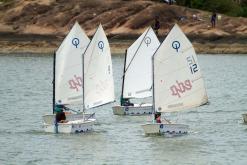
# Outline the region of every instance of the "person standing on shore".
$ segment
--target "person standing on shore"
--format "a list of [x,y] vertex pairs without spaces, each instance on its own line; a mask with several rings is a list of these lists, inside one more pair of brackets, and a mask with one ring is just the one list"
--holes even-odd
[[213,12],[211,18],[212,29],[213,28],[215,28],[216,24],[216,20],[217,16],[216,12]]
[[157,16],[156,15],[154,24],[153,29],[154,29],[157,36],[158,38],[158,31],[160,27],[159,17]]

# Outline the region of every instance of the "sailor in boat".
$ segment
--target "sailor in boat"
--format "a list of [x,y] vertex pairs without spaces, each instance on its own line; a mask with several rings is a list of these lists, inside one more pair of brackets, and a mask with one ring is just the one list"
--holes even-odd
[[55,110],[56,116],[55,116],[57,124],[58,123],[67,123],[68,121],[66,119],[66,115],[64,111],[67,109],[63,104],[56,104],[55,106]]
[[121,101],[121,106],[134,106],[134,104],[130,102],[129,98],[123,98],[122,96]]
[[160,112],[156,112],[155,117],[156,124],[157,123],[161,123],[161,113]]
[[161,121],[161,112],[156,112],[155,115],[155,119],[156,123],[162,123],[167,124],[171,124],[171,123],[168,119],[164,118],[163,117]]

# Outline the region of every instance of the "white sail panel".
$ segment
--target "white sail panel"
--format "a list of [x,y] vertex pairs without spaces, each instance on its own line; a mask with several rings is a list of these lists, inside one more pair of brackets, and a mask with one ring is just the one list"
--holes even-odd
[[76,22],[56,52],[56,65],[55,74],[56,72],[55,81],[56,86],[55,91],[55,95],[56,103],[60,102],[64,104],[76,104],[81,103],[81,105],[83,101],[82,92],[82,55],[86,49],[90,41],[90,40],[77,22]]
[[197,59],[195,51],[191,43],[177,25],[175,25],[159,48],[155,54],[153,60],[154,64],[154,98],[155,110],[161,112],[168,112],[177,111],[194,107],[199,106],[206,103],[208,99],[204,85],[204,83],[200,68]]
[[123,97],[126,98],[143,98],[152,96],[152,57],[155,52],[156,51],[160,44],[160,43],[156,35],[151,27],[150,27],[128,48],[126,58],[125,73],[124,78]]
[[115,100],[114,93],[114,85],[113,78],[112,65],[111,54],[109,44],[107,38],[101,25],[100,24],[95,34],[84,55],[84,105],[86,109],[102,105],[111,102]]

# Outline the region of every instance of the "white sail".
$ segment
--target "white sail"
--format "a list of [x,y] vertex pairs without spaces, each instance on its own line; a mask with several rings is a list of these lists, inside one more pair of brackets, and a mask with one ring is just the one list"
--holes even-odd
[[159,112],[168,112],[177,111],[194,107],[199,106],[206,103],[208,99],[204,85],[204,83],[200,68],[197,59],[195,51],[191,43],[185,35],[177,25],[175,25],[159,48],[155,54],[153,58],[154,76],[154,100],[155,110]]
[[108,41],[103,29],[101,25],[100,24],[84,55],[84,105],[86,109],[102,105],[111,102],[115,100],[114,93],[114,87],[112,67],[112,63],[110,49]]
[[152,96],[152,57],[155,52],[159,46],[161,44],[160,43],[156,35],[151,27],[150,27],[128,48],[126,57],[125,72],[124,78],[123,97],[126,98],[143,98]]
[[56,72],[55,80],[55,84],[56,86],[55,91],[55,95],[56,103],[59,102],[65,104],[74,104],[81,103],[83,102],[82,91],[82,55],[86,49],[90,41],[90,39],[86,36],[85,32],[81,29],[80,25],[76,22],[56,52],[56,65],[55,74]]

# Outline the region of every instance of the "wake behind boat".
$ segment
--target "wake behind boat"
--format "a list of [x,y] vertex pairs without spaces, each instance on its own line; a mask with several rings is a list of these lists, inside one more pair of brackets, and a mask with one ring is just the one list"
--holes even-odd
[[[110,50],[108,41],[101,25],[98,28],[91,42],[85,48],[83,52],[79,50],[81,48],[81,44],[85,44],[81,38],[82,36],[80,25],[76,23],[67,37],[63,43],[67,40],[66,44],[62,44],[61,47],[71,46],[70,54],[77,51],[80,55],[80,59],[74,59],[73,60],[74,56],[65,58],[60,58],[60,63],[56,63],[56,54],[54,59],[55,72],[54,77],[55,81],[54,85],[60,82],[60,86],[56,86],[56,91],[54,95],[53,108],[54,113],[56,106],[73,105],[78,103],[83,104],[83,112],[73,115],[67,115],[67,121],[62,123],[56,120],[53,124],[54,118],[50,116],[44,116],[44,126],[45,132],[64,133],[75,133],[86,132],[91,131],[96,120],[94,117],[94,114],[85,115],[85,110],[91,108],[105,104],[114,101],[114,90],[112,70],[112,66]],[[79,67],[81,71],[76,74],[74,70],[62,69],[68,61],[73,61],[78,63],[77,65],[69,64],[67,65],[74,69]],[[75,28],[81,32],[75,32],[74,30]],[[61,72],[56,72],[61,70]]]
[[151,59],[152,61],[152,56],[157,49],[159,47],[160,43],[152,28],[150,27],[126,50],[125,57],[122,85],[122,91],[120,101],[121,105],[114,106],[112,107],[114,115],[143,115],[152,114],[152,104],[148,103],[144,103],[136,104],[130,103],[130,99],[134,98],[138,99],[150,97],[152,96],[152,66]]
[[188,133],[189,126],[182,124],[176,124],[164,119],[164,121],[160,120],[162,113],[179,111],[199,106],[204,104],[208,102],[208,98],[206,92],[203,79],[197,60],[196,54],[193,47],[191,43],[177,25],[175,25],[159,48],[154,55],[152,60],[153,66],[153,111],[154,116],[153,122],[143,125],[142,126],[144,130],[145,134],[157,134],[180,135]]

